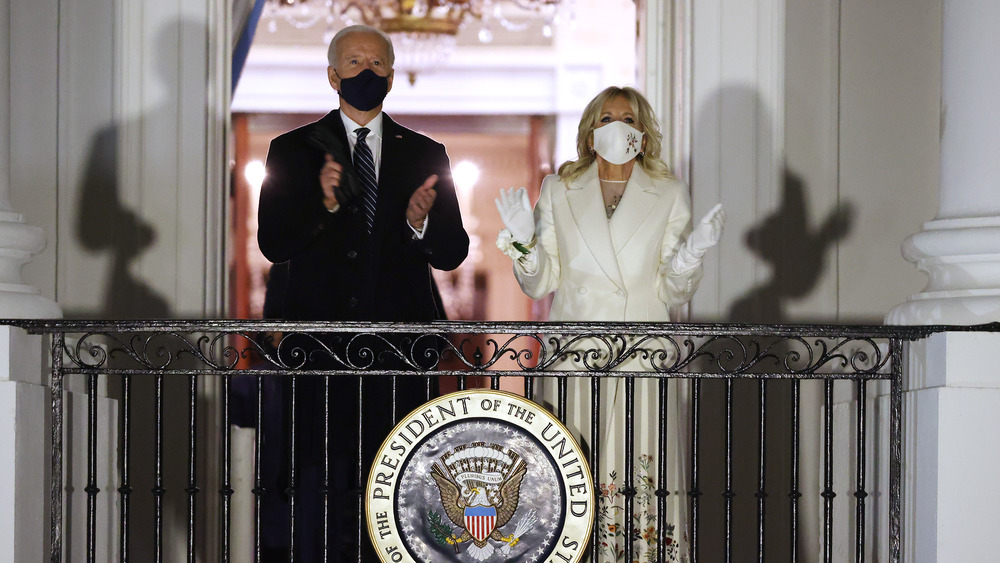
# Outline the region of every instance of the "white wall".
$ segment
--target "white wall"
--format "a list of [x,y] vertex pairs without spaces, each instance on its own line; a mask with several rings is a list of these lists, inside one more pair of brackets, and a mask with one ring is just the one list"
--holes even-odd
[[853,203],[858,213],[855,225],[840,248],[837,282],[839,293],[838,319],[843,322],[857,321],[878,322],[889,310],[925,285],[926,277],[901,256],[900,245],[906,237],[920,230],[921,224],[937,215],[940,161],[941,50],[942,0],[894,1],[887,2],[842,2],[840,51],[839,150],[840,200]]
[[[696,216],[721,199],[730,214],[721,248],[707,262],[707,276],[693,302],[692,315],[697,320],[770,321],[880,322],[887,311],[923,285],[923,278],[900,256],[900,242],[935,214],[938,173],[938,109],[940,89],[940,0],[865,3],[785,1],[749,3],[721,0],[692,3],[693,57],[691,64],[691,179]],[[791,198],[787,187],[800,186],[802,198]],[[747,237],[760,236],[761,245],[752,245]]]
[[196,317],[222,314],[224,264],[222,237],[226,196],[225,126],[228,116],[226,67],[229,38],[224,17],[226,2],[219,0],[175,0],[168,2],[146,2],[139,0],[12,0],[11,76],[12,204],[30,223],[45,228],[50,244],[25,270],[26,279],[61,304],[67,317]]

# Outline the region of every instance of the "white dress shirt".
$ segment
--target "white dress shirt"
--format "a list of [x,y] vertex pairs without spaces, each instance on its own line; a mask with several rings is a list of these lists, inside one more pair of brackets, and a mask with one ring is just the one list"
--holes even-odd
[[[348,117],[344,112],[339,112],[345,127],[352,157],[358,140],[357,129],[361,127],[369,128],[365,141],[372,153],[377,183],[380,175],[381,155],[383,132],[383,116],[381,112],[365,125],[358,124]],[[421,229],[416,229],[406,221],[407,226],[412,230],[417,239],[422,239],[426,230],[429,219],[429,215],[425,219]]]

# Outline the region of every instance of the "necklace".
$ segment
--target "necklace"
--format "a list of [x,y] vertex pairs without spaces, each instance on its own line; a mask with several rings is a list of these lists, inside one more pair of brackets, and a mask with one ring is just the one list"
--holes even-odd
[[615,194],[610,203],[606,205],[606,216],[610,219],[614,213],[621,199],[622,194]]
[[606,206],[606,216],[610,219],[615,211],[623,195],[628,180],[605,180],[599,178],[602,186],[602,194],[604,198]]
[[617,194],[606,207],[605,205],[604,213],[610,219],[615,213],[615,209],[618,209],[618,203],[623,197]]

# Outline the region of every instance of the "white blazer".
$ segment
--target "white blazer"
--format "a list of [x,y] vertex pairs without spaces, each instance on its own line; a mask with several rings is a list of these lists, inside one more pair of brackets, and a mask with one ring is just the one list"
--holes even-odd
[[704,274],[701,267],[679,274],[670,268],[671,260],[691,230],[690,203],[687,186],[677,179],[653,179],[638,165],[634,166],[622,198],[613,216],[607,219],[596,163],[578,178],[566,183],[555,174],[545,177],[534,213],[536,228],[535,269],[518,260],[514,260],[514,271],[523,293],[537,300],[555,291],[549,321],[605,321],[664,322],[670,320],[669,308],[688,302]]

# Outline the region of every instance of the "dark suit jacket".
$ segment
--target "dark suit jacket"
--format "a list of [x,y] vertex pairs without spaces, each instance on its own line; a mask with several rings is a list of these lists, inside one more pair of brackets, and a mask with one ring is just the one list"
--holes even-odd
[[[345,147],[349,146],[339,111],[335,110],[316,122],[283,134],[271,142],[266,164],[267,174],[260,193],[258,242],[262,252],[270,261],[288,263],[288,280],[284,298],[283,318],[294,320],[424,321],[444,318],[429,267],[452,271],[467,257],[469,238],[463,227],[445,146],[402,126],[383,114],[383,135],[376,216],[372,234],[368,235],[356,202],[330,214],[322,204],[322,191],[318,178],[325,152],[310,141],[310,128],[325,127],[334,132]],[[424,239],[417,240],[406,223],[405,213],[411,194],[432,174],[438,174],[437,197],[430,213]],[[351,168],[350,161],[340,163]]]
[[[274,263],[287,266],[284,288],[270,287],[265,306],[273,316],[290,320],[425,321],[445,318],[430,267],[449,271],[459,266],[468,254],[469,238],[464,230],[445,146],[399,125],[384,115],[379,190],[373,232],[369,235],[357,200],[330,214],[324,206],[318,176],[331,143],[336,161],[352,171],[347,138],[339,111],[333,111],[318,121],[279,136],[270,145],[260,199],[258,241],[263,254]],[[329,527],[331,560],[357,560],[357,549],[364,549],[363,561],[378,561],[367,542],[358,545],[358,504],[357,475],[365,475],[379,445],[392,428],[392,412],[401,417],[427,400],[427,377],[364,377],[363,405],[358,405],[359,379],[338,377],[329,379],[299,376],[296,396],[294,456],[296,460],[296,560],[317,561],[322,550],[322,484],[329,478],[329,501],[335,509]],[[404,216],[411,195],[431,174],[438,174],[437,194],[422,241],[415,238]],[[288,514],[287,498],[282,497],[290,477],[287,466],[267,479],[262,507],[266,510]],[[324,397],[330,398],[329,434],[333,443],[328,455],[324,448]],[[287,522],[263,537],[281,539],[275,549],[287,549]],[[322,336],[326,346],[343,353],[341,335]],[[287,461],[289,452],[272,439],[269,455]],[[325,128],[340,140],[322,144],[314,128]],[[362,460],[358,467],[356,432],[363,419]],[[337,367],[321,355],[309,357],[319,367]],[[405,347],[404,334],[388,339]],[[283,396],[271,399],[285,401],[294,394],[285,388]],[[393,356],[379,367],[394,368]],[[303,338],[306,350],[313,345]]]

